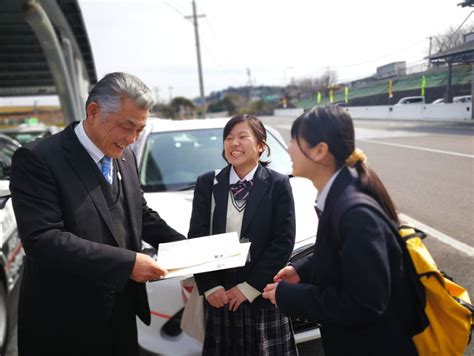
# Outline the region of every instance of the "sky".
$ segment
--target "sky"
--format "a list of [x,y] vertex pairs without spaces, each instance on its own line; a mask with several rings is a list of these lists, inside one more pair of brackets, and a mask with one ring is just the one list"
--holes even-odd
[[[430,37],[444,32],[450,27],[458,28],[474,8],[456,6],[462,0],[342,0],[338,1],[296,0],[196,0],[197,12],[206,16],[199,19],[199,29],[205,94],[231,86],[256,85],[286,85],[293,79],[312,78],[322,74],[328,69],[335,71],[340,82],[361,78],[375,73],[377,66],[396,61],[406,61],[408,66],[421,64],[428,53]],[[192,14],[192,0],[79,0],[91,44],[98,77],[114,71],[124,71],[136,75],[155,91],[159,101],[166,102],[170,97],[183,96],[191,98],[199,96],[199,87],[194,28],[192,22],[184,17]],[[464,26],[474,23],[473,14]]]

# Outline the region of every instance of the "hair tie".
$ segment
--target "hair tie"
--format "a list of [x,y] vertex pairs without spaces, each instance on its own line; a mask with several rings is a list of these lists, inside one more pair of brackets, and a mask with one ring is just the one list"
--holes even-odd
[[354,167],[356,163],[360,161],[361,162],[365,163],[367,159],[367,158],[363,151],[357,148],[352,152],[352,153],[346,160],[345,162],[347,166],[352,167]]

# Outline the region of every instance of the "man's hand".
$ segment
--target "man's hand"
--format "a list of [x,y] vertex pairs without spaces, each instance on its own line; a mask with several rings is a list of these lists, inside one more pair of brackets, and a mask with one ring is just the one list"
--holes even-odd
[[225,290],[221,288],[215,291],[207,297],[207,300],[210,305],[216,308],[220,308],[224,306],[224,305],[228,303],[228,299]]
[[275,282],[285,281],[286,282],[295,284],[300,282],[300,278],[296,270],[293,266],[286,266],[277,273],[273,278]]
[[167,270],[159,266],[157,262],[147,255],[140,253],[136,253],[136,258],[134,266],[129,279],[135,280],[134,281],[143,283],[152,280],[157,280],[165,276],[168,272]]
[[226,291],[226,292],[229,303],[229,311],[236,311],[241,304],[245,301],[247,300],[247,299],[243,293],[241,292],[237,286],[236,286]]
[[264,288],[263,294],[262,292],[262,297],[269,300],[272,304],[277,305],[276,302],[276,290],[278,286],[279,283],[274,283],[270,284],[266,284],[268,285]]

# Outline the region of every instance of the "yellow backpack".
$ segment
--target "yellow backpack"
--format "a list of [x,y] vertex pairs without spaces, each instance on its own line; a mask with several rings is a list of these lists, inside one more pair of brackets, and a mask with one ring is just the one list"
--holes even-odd
[[439,270],[435,262],[422,241],[426,234],[419,230],[406,226],[400,226],[399,231],[400,235],[404,240],[419,279],[424,288],[426,304],[424,309],[429,325],[420,333],[413,336],[413,340],[418,351],[419,355],[462,355],[470,340],[473,321],[473,308],[467,291],[461,286],[455,283]]
[[471,337],[474,310],[467,292],[463,287],[453,282],[451,278],[439,270],[435,262],[422,241],[427,235],[422,231],[408,226],[396,227],[376,201],[367,195],[359,193],[349,199],[341,198],[338,203],[337,213],[333,218],[333,222],[336,233],[335,239],[341,241],[336,223],[351,208],[362,205],[378,213],[389,225],[392,229],[402,250],[405,270],[407,274],[407,287],[402,295],[395,295],[393,297],[411,301],[403,305],[411,304],[411,310],[398,310],[402,324],[407,328],[407,332],[411,335],[419,355],[424,356],[455,356],[462,355],[470,341]]

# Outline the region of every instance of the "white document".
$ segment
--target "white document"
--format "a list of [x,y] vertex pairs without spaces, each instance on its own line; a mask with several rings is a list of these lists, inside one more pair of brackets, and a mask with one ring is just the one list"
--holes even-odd
[[244,266],[247,259],[250,243],[240,243],[238,235],[235,231],[230,233],[221,234],[160,244],[158,249],[157,262],[169,271],[167,278],[230,268]]

